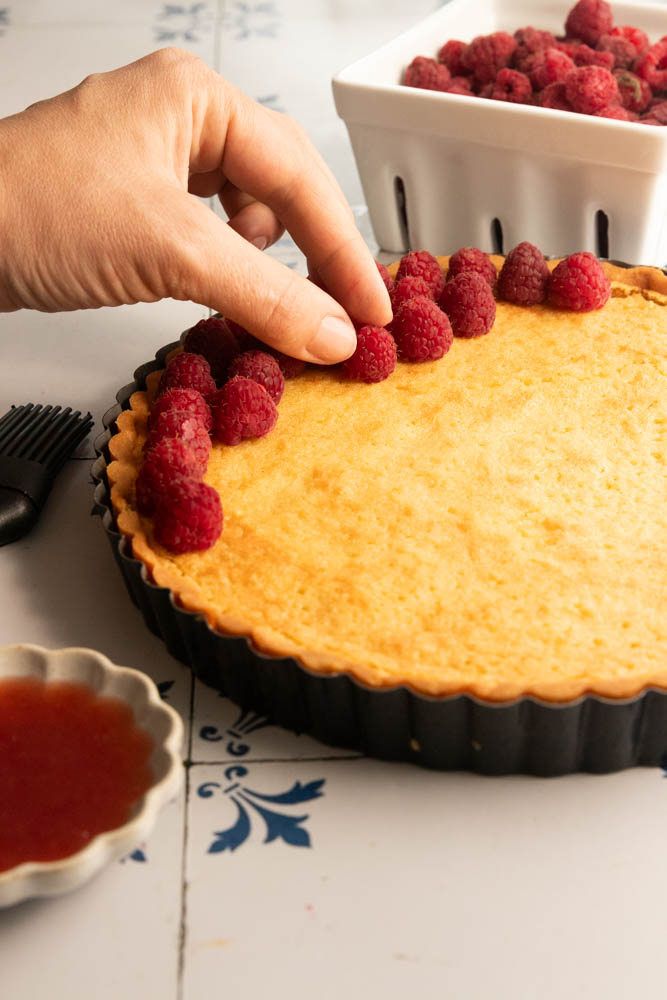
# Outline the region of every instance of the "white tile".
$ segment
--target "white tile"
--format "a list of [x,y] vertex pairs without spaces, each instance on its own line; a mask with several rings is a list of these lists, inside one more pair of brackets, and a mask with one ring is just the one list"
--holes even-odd
[[53,1000],[118,1000],[122,997],[128,1000],[177,1000],[177,992],[182,891],[181,866],[183,835],[184,794],[162,810],[148,842],[137,847],[141,854],[111,863],[92,880],[73,892],[49,899],[28,901],[0,912],[0,937],[2,941],[2,996],[14,1000],[34,1000],[46,996]]
[[[362,759],[336,762],[257,764],[240,771],[202,765],[192,768],[188,834],[188,881],[184,1000],[197,1000],[211,982],[224,982],[227,991],[257,997],[268,993],[297,1000],[368,996],[406,997],[512,1000],[517,997],[626,999],[631,996],[659,996],[662,982],[662,911],[667,882],[662,846],[667,810],[667,786],[659,770],[636,770],[608,776],[574,776],[562,779],[490,778],[432,772]],[[248,800],[293,820],[274,829],[301,840],[300,847],[276,837],[267,843],[267,823]],[[304,792],[321,793],[300,803],[269,803],[252,795],[287,793],[299,781]],[[210,852],[213,845],[236,842],[231,836],[243,806],[250,822],[247,839],[236,836],[237,848]],[[237,798],[244,787],[251,790],[245,800]]]
[[222,762],[247,764],[259,760],[301,760],[340,757],[359,756],[353,751],[328,746],[304,734],[299,735],[272,724],[268,718],[250,710],[244,710],[211,688],[197,681],[195,685],[191,758],[196,763]]

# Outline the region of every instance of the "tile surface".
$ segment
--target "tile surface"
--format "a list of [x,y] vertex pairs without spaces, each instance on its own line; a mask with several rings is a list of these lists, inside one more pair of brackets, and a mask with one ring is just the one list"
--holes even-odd
[[[120,664],[144,669],[185,720],[187,776],[184,792],[164,810],[149,841],[72,894],[0,910],[0,994],[12,1000],[107,1000],[199,1000],[208,995],[332,1000],[340,996],[476,1000],[660,997],[664,994],[662,923],[667,876],[662,847],[667,826],[667,786],[660,768],[549,780],[444,774],[371,760],[280,729],[194,680],[147,628],[125,591],[99,520],[91,515],[92,434],[60,476],[36,530],[3,551],[0,561],[0,642],[92,646]],[[312,0],[228,0],[166,4],[149,0],[6,0],[0,7],[0,51],[4,60],[0,116],[74,85],[89,73],[118,66],[166,44],[188,48],[263,104],[300,120],[338,178],[369,246],[376,248],[345,128],[333,110],[331,75],[435,9],[437,0]],[[136,368],[208,312],[195,304],[166,301],[159,304],[56,315],[21,313],[0,316],[0,411],[24,401],[69,403],[92,412],[99,432],[102,416]],[[288,235],[269,251],[286,265],[305,273],[304,257]]]

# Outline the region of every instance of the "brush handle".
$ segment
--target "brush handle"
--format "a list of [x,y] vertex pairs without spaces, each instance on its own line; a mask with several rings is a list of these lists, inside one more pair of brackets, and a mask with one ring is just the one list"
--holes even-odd
[[39,509],[29,498],[25,493],[10,487],[0,487],[0,546],[17,540],[31,530],[39,517]]

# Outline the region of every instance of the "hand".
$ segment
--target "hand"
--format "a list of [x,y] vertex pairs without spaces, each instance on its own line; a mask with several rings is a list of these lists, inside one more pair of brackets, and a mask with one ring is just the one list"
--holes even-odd
[[[351,355],[356,342],[352,321],[385,324],[391,319],[390,299],[335,179],[297,122],[255,103],[188,52],[167,48],[112,72],[90,76],[72,90],[0,121],[0,219],[0,312],[24,308],[55,311],[155,301],[165,297],[194,301],[223,313],[281,351],[307,360],[331,363]],[[282,235],[285,226],[305,253],[312,282],[260,252]],[[225,224],[200,198],[218,195],[230,221]]]

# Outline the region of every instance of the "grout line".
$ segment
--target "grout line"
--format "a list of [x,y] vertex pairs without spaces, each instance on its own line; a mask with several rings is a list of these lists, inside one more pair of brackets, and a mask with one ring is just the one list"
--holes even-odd
[[185,967],[185,948],[187,936],[187,854],[189,827],[189,810],[191,755],[193,742],[194,722],[195,678],[191,671],[190,688],[189,726],[187,753],[184,763],[186,771],[185,776],[185,793],[182,852],[181,857],[181,912],[178,947],[177,981],[176,988],[177,1000],[183,1000],[184,975]]

